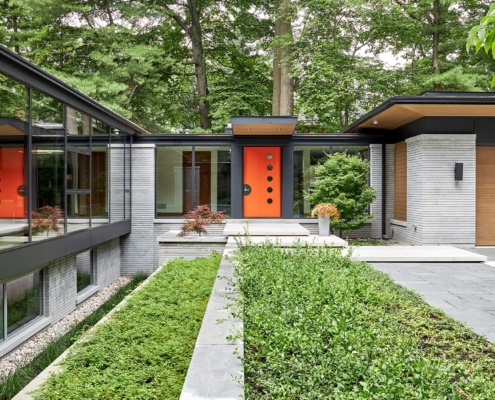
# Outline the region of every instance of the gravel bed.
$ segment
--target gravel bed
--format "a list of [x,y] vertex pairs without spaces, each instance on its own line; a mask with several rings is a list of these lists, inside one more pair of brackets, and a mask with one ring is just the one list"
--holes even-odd
[[57,339],[65,334],[74,326],[83,320],[94,311],[96,310],[104,303],[122,286],[130,282],[130,278],[119,278],[109,286],[96,293],[82,303],[72,312],[54,324],[37,334],[17,348],[0,359],[0,381],[19,367],[28,363],[37,355],[43,351],[49,343]]

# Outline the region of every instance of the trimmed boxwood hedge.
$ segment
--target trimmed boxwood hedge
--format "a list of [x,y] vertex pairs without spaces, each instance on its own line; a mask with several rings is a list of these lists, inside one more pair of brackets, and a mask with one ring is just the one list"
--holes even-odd
[[327,248],[297,248],[285,251],[270,244],[255,246],[249,244],[242,246],[234,261],[236,286],[242,295],[239,300],[240,316],[244,322],[244,347],[245,399],[467,399],[495,399],[495,347],[437,309],[429,306],[416,294],[394,283],[387,275],[375,270],[368,264],[354,261],[335,250]]

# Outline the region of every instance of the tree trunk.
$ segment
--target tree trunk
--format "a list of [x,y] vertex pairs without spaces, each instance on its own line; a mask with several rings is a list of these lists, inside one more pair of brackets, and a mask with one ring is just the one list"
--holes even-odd
[[191,40],[193,62],[195,66],[195,72],[197,88],[197,92],[199,96],[199,102],[200,124],[201,128],[206,130],[211,129],[211,122],[209,114],[209,103],[207,97],[209,93],[208,89],[207,80],[205,69],[204,56],[204,51],[202,43],[202,39],[196,0],[188,0],[188,4],[191,20],[191,26],[188,33]]
[[[281,84],[281,51],[280,46],[276,45],[274,48],[273,73],[273,83],[272,106],[272,115],[276,116],[280,115],[280,106]],[[276,39],[280,37],[280,20],[276,16],[275,23],[275,29],[274,33]],[[278,10],[280,6],[280,0],[277,0],[276,5],[276,10]]]
[[[439,38],[440,16],[440,0],[433,0],[433,32],[432,55],[432,62],[433,70],[434,74],[440,74],[439,57]],[[440,91],[441,87],[438,83],[434,83],[434,91]]]
[[290,10],[289,6],[290,0],[277,0],[276,6],[275,23],[275,34],[274,63],[273,78],[274,77],[272,115],[293,115],[294,98],[294,80],[290,77],[291,69],[291,51],[292,33],[290,15]]

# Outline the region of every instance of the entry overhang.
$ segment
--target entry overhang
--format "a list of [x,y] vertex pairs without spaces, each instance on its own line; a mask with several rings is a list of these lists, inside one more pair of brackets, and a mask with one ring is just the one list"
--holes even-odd
[[266,116],[262,117],[246,116],[238,116],[236,117],[232,117],[232,131],[233,135],[246,136],[261,136],[265,135],[286,136],[290,136],[294,134],[296,128],[297,116]]

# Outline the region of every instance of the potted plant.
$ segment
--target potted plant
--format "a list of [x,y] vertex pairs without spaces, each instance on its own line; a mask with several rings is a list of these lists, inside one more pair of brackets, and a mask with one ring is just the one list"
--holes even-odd
[[340,219],[340,214],[338,210],[336,205],[332,203],[318,203],[313,209],[311,213],[312,217],[318,216],[319,236],[329,236],[330,232],[330,221],[336,221]]

